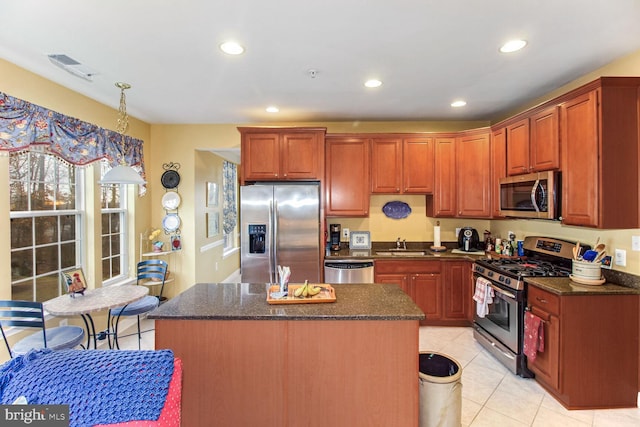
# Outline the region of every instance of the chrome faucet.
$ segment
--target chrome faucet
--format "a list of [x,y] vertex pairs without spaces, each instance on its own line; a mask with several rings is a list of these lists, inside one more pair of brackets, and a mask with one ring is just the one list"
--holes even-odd
[[402,249],[406,250],[407,249],[406,244],[406,239],[401,240],[400,236],[399,238],[398,236],[396,243],[396,249]]

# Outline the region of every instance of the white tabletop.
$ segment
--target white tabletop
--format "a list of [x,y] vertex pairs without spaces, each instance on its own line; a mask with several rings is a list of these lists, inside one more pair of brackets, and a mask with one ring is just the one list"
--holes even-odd
[[133,285],[116,285],[86,290],[83,295],[77,293],[73,299],[67,293],[43,303],[44,309],[53,315],[64,316],[80,315],[121,306],[137,301],[147,295],[149,291],[148,287]]

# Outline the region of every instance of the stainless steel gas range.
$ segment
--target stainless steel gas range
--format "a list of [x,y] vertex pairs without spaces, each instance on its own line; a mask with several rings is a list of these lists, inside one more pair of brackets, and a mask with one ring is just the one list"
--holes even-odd
[[525,254],[520,258],[485,258],[477,260],[473,267],[474,282],[480,277],[488,280],[494,296],[484,316],[480,316],[476,310],[474,317],[474,337],[484,347],[514,373],[523,377],[532,377],[533,375],[527,368],[526,358],[523,353],[524,315],[527,305],[527,291],[525,281],[526,277],[567,277],[571,272],[572,249],[576,243],[558,239],[531,236],[524,239]]

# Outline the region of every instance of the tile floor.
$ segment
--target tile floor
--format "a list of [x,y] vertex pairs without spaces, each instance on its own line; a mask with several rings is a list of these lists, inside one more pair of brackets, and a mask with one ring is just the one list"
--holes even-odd
[[[432,351],[448,355],[463,366],[462,383],[462,425],[472,427],[519,427],[523,426],[544,427],[580,427],[584,426],[601,427],[640,427],[640,409],[591,410],[569,411],[564,408],[532,379],[526,379],[513,375],[490,355],[474,340],[471,327],[420,327],[419,351]],[[142,321],[142,333],[141,349],[153,349],[155,345],[154,340],[153,321],[146,319]],[[135,325],[124,330],[120,343],[121,349],[138,349],[138,342]]]
[[612,427],[640,426],[640,409],[590,410],[569,411],[564,408],[532,379],[524,379],[512,374],[475,342],[471,328],[459,327],[420,327],[420,351],[432,351],[448,355],[462,365],[462,425],[473,427],[491,426],[510,427],[530,426],[539,427],[571,427],[575,426]]

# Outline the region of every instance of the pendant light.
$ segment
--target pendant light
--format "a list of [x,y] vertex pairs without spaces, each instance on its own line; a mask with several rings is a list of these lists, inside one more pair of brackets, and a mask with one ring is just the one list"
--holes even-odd
[[[136,170],[124,163],[124,158],[121,159],[121,164],[109,170],[99,182],[101,184],[135,184],[142,185],[146,183]],[[122,82],[116,82],[115,86],[121,90],[120,103],[119,107],[117,125],[116,130],[122,135],[123,153],[124,151],[124,134],[128,128],[128,117],[126,109],[126,103],[125,90],[131,88],[130,84]]]

